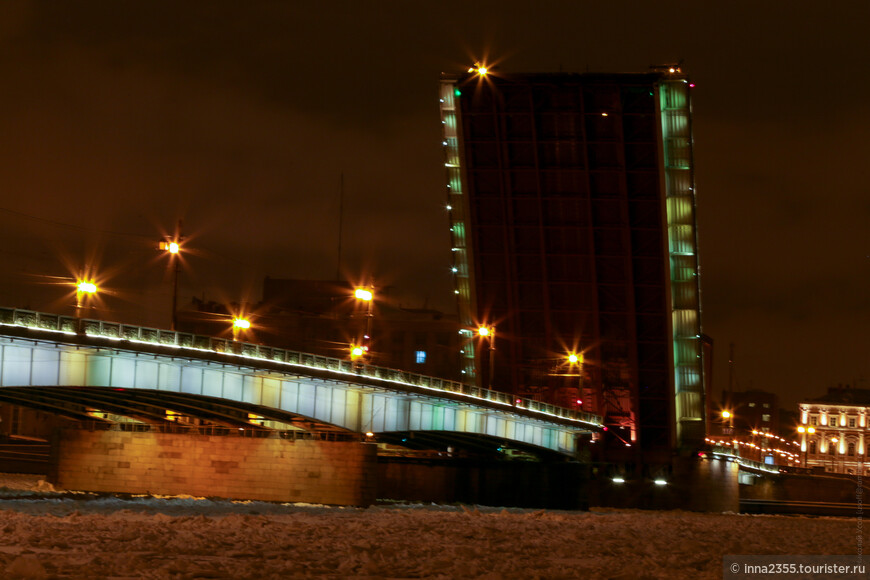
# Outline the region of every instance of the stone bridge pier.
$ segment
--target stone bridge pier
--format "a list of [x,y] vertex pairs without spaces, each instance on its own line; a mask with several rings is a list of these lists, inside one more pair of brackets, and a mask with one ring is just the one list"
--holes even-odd
[[300,502],[336,505],[368,506],[375,502],[377,490],[376,446],[353,437],[331,438],[302,435],[285,439],[274,433],[267,437],[232,434],[210,434],[107,430],[63,429],[54,436],[50,477],[60,488],[95,492],[167,495],[186,495],[283,502]]

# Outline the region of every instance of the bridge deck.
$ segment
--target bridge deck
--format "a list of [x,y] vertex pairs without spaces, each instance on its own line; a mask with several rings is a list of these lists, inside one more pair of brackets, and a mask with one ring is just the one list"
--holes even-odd
[[[394,432],[414,430],[466,432],[535,444],[565,453],[573,450],[572,435],[599,429],[603,424],[598,416],[443,379],[367,365],[358,366],[346,360],[199,335],[14,309],[0,309],[0,338],[4,344],[0,387],[114,387],[174,391],[178,405],[180,396],[209,397],[216,401],[227,400],[308,417],[354,431]],[[14,389],[3,389],[11,396]]]

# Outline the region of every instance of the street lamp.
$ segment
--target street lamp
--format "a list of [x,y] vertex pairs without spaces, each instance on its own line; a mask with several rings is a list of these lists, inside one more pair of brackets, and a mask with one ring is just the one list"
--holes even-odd
[[90,279],[78,279],[76,286],[76,317],[81,318],[82,303],[87,301],[88,297],[96,293],[98,289],[94,281]]
[[568,371],[566,376],[574,376],[578,377],[578,396],[575,400],[575,404],[578,408],[582,406],[582,398],[579,396],[582,395],[583,379],[583,370],[584,354],[571,351],[566,357],[568,365]]
[[75,315],[77,320],[76,325],[76,333],[83,333],[82,316],[82,312],[83,304],[89,303],[89,297],[97,293],[98,288],[94,280],[90,279],[78,279],[76,283],[76,302]]
[[366,353],[368,349],[364,346],[356,344],[350,344],[350,357],[355,369],[356,368],[359,368]]
[[487,67],[479,62],[476,62],[473,66],[469,67],[467,73],[476,73],[480,77],[484,77],[487,75],[488,71]]
[[180,233],[181,227],[181,222],[179,222],[175,238],[170,240],[159,241],[158,249],[169,254],[171,262],[174,262],[172,314],[171,321],[171,330],[177,330],[177,302],[179,274],[181,265],[180,258],[181,242],[183,238]]
[[[723,431],[729,435],[733,435],[734,419],[734,414],[727,410],[721,410],[721,417],[723,420]],[[725,427],[725,423],[727,423],[727,428]]]
[[232,329],[233,341],[237,341],[239,334],[243,331],[250,329],[251,325],[250,321],[247,318],[237,317],[233,319]]
[[360,343],[364,350],[364,351],[368,351],[370,346],[371,340],[374,295],[372,285],[367,288],[361,287],[356,288],[354,292],[354,297],[358,300],[364,302],[366,305],[366,321],[363,339]]
[[354,295],[357,299],[368,302],[371,302],[373,298],[373,291],[363,288],[356,288]]
[[490,326],[480,325],[477,331],[480,337],[488,339],[489,343],[489,357],[488,364],[489,368],[488,379],[488,389],[492,391],[495,360],[495,343],[496,329],[495,325]]

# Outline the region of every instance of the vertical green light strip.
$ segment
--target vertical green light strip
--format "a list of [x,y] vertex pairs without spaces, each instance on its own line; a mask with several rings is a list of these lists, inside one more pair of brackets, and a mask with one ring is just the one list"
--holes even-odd
[[680,78],[664,80],[660,85],[660,103],[663,141],[665,185],[670,274],[674,369],[676,444],[678,449],[701,444],[704,437],[704,386],[701,355],[700,298],[696,229],[691,122],[691,109],[688,80]]
[[467,196],[463,194],[461,155],[459,147],[459,120],[456,100],[461,96],[454,78],[442,78],[440,89],[440,106],[442,126],[442,143],[445,154],[445,165],[447,180],[447,204],[450,220],[452,264],[454,289],[458,301],[459,319],[463,327],[461,331],[464,344],[461,355],[461,367],[463,382],[477,384],[479,379],[476,370],[474,346],[471,329],[474,325],[474,313],[469,249],[471,230],[466,222],[469,210]]

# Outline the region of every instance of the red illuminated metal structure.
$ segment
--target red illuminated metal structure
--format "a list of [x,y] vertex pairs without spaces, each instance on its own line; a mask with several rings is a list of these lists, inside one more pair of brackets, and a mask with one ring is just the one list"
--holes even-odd
[[[584,409],[604,416],[610,445],[622,448],[627,459],[666,463],[675,449],[687,450],[705,444],[705,407],[692,150],[690,83],[678,67],[657,67],[644,74],[504,74],[478,64],[461,75],[442,75],[440,95],[455,288],[462,325],[472,329],[482,323],[499,327],[499,363],[491,370],[481,363],[480,342],[469,332],[463,360],[465,380],[508,392],[564,404],[559,397],[582,402]],[[583,364],[569,372],[560,369],[567,352],[583,352]]]

